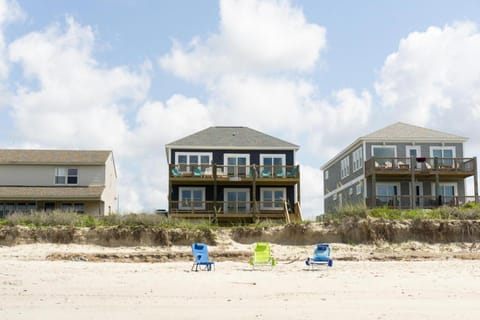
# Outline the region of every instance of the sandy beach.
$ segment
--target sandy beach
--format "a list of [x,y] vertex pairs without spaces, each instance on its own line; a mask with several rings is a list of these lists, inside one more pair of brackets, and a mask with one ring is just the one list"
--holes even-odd
[[[275,269],[254,270],[244,261],[217,261],[215,272],[191,272],[191,260],[184,258],[171,262],[158,263],[104,262],[61,260],[50,260],[53,253],[72,257],[71,253],[102,254],[108,260],[109,255],[119,256],[124,253],[144,255],[165,250],[176,252],[188,252],[190,248],[183,246],[158,249],[154,247],[110,248],[86,245],[31,244],[0,248],[0,319],[58,319],[65,316],[71,319],[301,319],[315,318],[348,319],[475,319],[480,316],[480,260],[467,260],[440,258],[424,260],[388,261],[348,261],[346,251],[366,251],[368,247],[337,245],[337,257],[333,268],[308,269],[302,259],[290,259],[295,256],[301,257],[310,247],[298,247],[274,246],[274,250],[281,259]],[[250,249],[250,245],[242,245],[233,250]]]

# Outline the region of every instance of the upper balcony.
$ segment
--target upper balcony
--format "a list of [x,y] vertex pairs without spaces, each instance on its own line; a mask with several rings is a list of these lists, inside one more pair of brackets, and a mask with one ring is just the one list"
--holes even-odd
[[170,182],[179,183],[203,184],[211,182],[224,183],[230,183],[234,182],[239,183],[245,182],[250,183],[256,182],[261,183],[286,184],[294,184],[299,182],[300,178],[300,170],[299,165],[286,165],[282,166],[268,165],[218,165],[214,164],[210,165],[197,165],[175,164],[169,164],[169,172]]
[[365,162],[365,175],[366,177],[374,175],[379,176],[410,176],[413,174],[416,176],[429,176],[438,174],[441,176],[448,176],[456,178],[467,178],[476,174],[476,157],[470,158],[427,158],[423,157],[413,158],[384,158],[372,157]]

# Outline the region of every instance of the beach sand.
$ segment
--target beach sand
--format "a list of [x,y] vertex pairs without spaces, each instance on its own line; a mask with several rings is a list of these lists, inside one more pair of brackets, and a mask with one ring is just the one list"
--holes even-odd
[[[469,247],[463,244],[446,246],[411,243],[392,247],[352,246],[333,244],[334,268],[321,267],[310,271],[303,262],[313,246],[273,246],[274,253],[281,259],[274,269],[253,270],[245,261],[217,261],[215,272],[194,272],[190,270],[192,263],[188,258],[174,259],[170,262],[152,263],[111,262],[109,256],[120,257],[125,254],[127,258],[137,255],[144,257],[159,252],[188,253],[190,249],[185,246],[163,248],[147,247],[110,248],[87,245],[70,245],[36,244],[0,247],[0,319],[106,319],[378,319],[478,319],[480,315],[480,260],[449,259],[454,251]],[[368,259],[372,252],[386,253],[389,258],[393,252],[434,252],[434,258],[417,260],[408,255],[406,260]],[[252,246],[236,244],[231,247],[211,247],[211,253],[222,250],[251,251]],[[95,254],[108,262],[73,261],[79,252],[85,257]],[[358,255],[360,261],[350,261]]]

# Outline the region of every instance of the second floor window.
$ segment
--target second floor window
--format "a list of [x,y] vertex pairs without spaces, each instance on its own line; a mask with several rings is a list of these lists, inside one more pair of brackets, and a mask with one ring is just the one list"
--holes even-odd
[[55,171],[55,184],[60,185],[74,185],[78,184],[78,169],[74,168],[56,168]]
[[285,154],[261,154],[260,156],[260,160],[262,168],[261,176],[273,176],[276,174],[284,174],[284,167],[286,162],[286,158]]
[[361,147],[354,151],[353,154],[353,172],[354,172],[362,168],[363,166],[363,156],[362,149]]
[[176,153],[176,159],[175,163],[179,165],[180,171],[185,172],[190,172],[197,168],[201,168],[202,171],[210,165],[212,157],[212,153]]
[[350,174],[349,163],[349,158],[347,155],[347,157],[341,160],[341,177],[342,179],[346,177]]

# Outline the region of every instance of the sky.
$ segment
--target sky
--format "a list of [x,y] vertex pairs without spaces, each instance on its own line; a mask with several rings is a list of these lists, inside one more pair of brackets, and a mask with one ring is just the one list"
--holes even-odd
[[302,208],[304,217],[311,218],[323,212],[323,188],[321,166],[358,137],[399,121],[468,137],[465,156],[478,156],[480,147],[480,1],[415,0],[395,1],[240,0],[202,1],[96,0],[74,1],[48,0],[0,0],[0,148],[83,149],[113,149],[117,169],[120,212],[151,212],[155,209],[167,207],[168,172],[164,145],[207,127],[218,125],[246,126],[299,145],[297,160],[301,167]]

